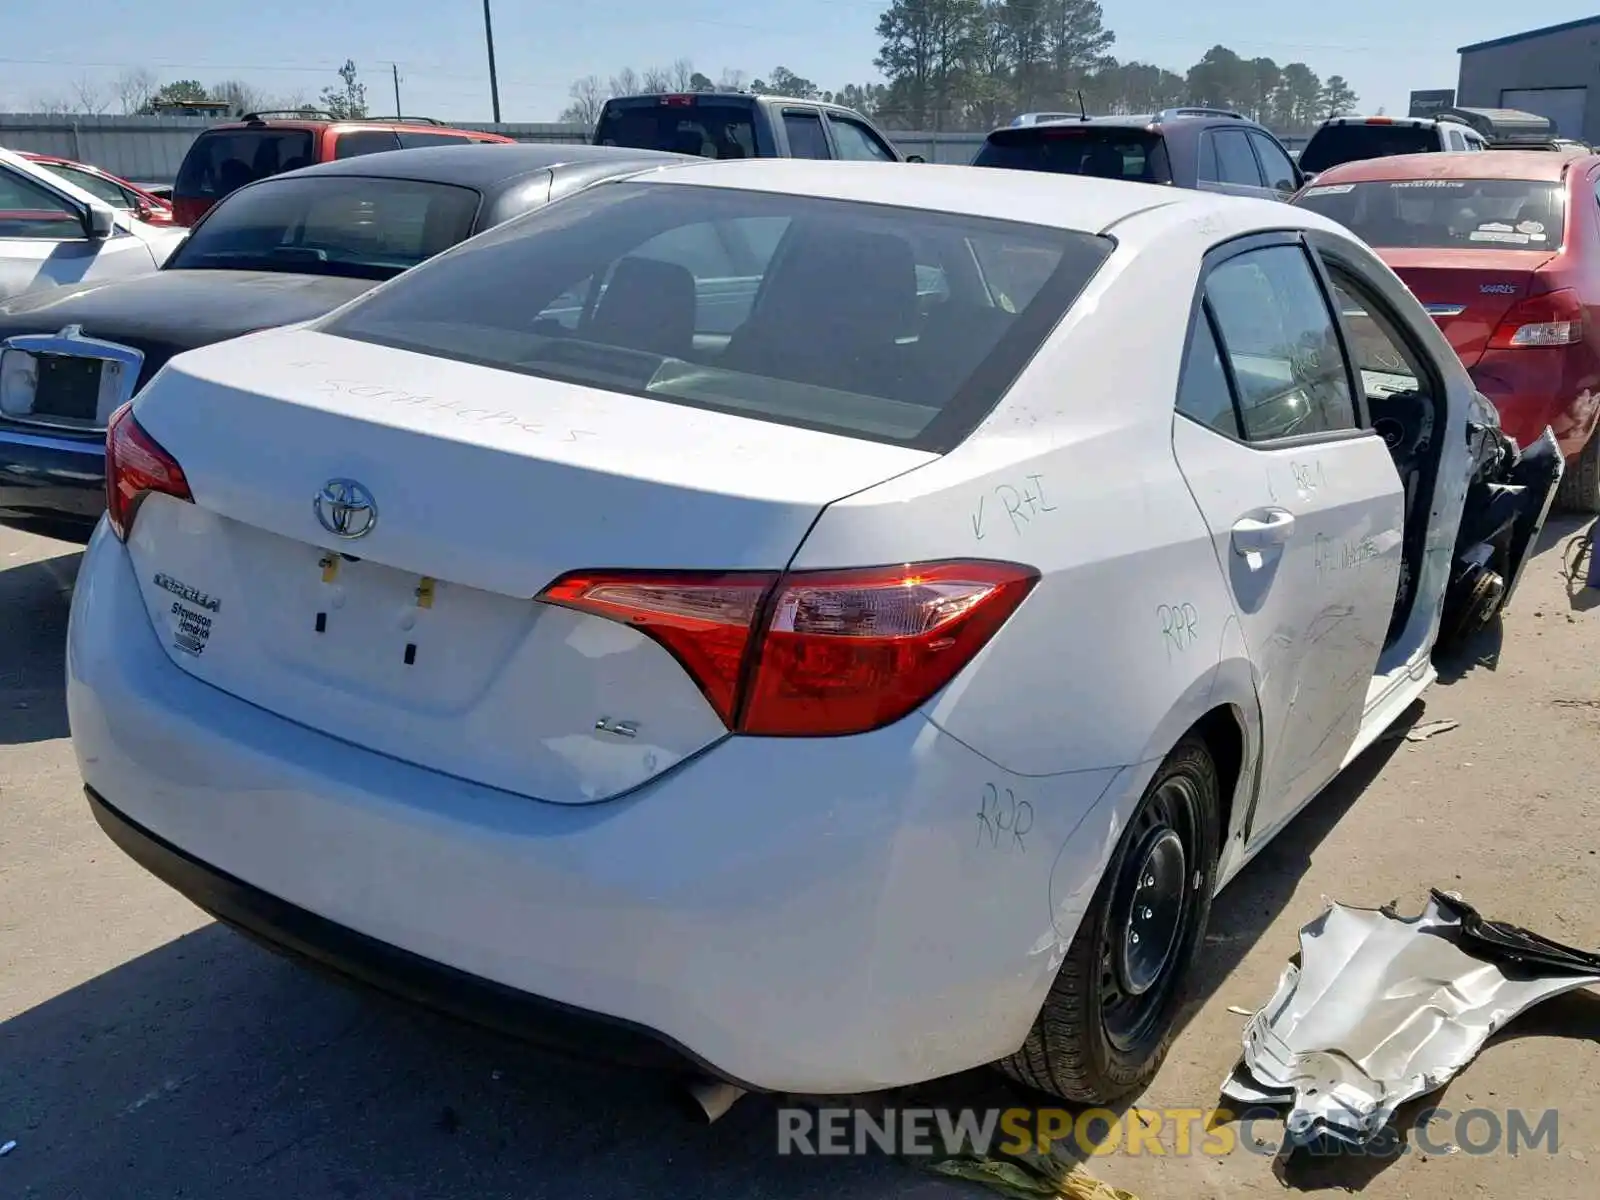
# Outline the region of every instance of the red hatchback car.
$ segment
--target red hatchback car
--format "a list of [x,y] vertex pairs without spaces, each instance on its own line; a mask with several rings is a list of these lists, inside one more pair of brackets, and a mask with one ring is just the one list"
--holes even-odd
[[171,206],[165,201],[129,182],[93,166],[57,156],[24,151],[20,155],[54,172],[116,208],[127,210],[140,220],[153,224],[169,225],[174,221]]
[[1524,446],[1550,425],[1569,464],[1559,501],[1569,511],[1600,512],[1600,326],[1600,156],[1538,150],[1416,154],[1352,162],[1327,169],[1293,201],[1339,222],[1369,243],[1432,313],[1483,394],[1496,405],[1506,432]]

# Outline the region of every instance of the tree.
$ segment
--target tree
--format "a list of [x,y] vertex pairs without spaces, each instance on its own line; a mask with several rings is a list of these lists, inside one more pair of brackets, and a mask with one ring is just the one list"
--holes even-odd
[[28,102],[30,110],[36,113],[54,115],[70,114],[76,110],[73,101],[60,96],[46,95],[39,95]]
[[881,44],[874,64],[884,71],[896,96],[899,115],[916,128],[949,128],[956,88],[979,44],[980,23],[984,11],[979,0],[895,0],[878,21],[877,31]]
[[215,100],[228,102],[231,112],[235,115],[272,108],[293,108],[294,104],[287,101],[281,104],[272,100],[261,90],[241,80],[225,80],[210,86],[209,91],[210,97]]
[[699,72],[693,72],[690,78],[688,86],[685,90],[695,92],[710,92],[716,90],[716,84],[711,78]]
[[678,58],[668,70],[670,90],[681,93],[694,90],[693,81],[697,78],[702,78],[694,69],[691,60],[684,58]]
[[348,59],[338,71],[341,82],[337,87],[331,85],[323,89],[320,99],[321,107],[337,119],[359,119],[368,116],[365,84],[359,81],[357,67],[353,60]]
[[144,68],[132,68],[119,75],[111,86],[111,91],[124,114],[137,114],[148,110],[149,103],[157,88],[157,79],[152,72]]
[[1322,84],[1320,78],[1306,64],[1297,62],[1284,65],[1281,85],[1276,105],[1276,124],[1286,131],[1307,129],[1321,119]]
[[646,93],[661,93],[673,91],[670,69],[659,68],[648,68],[642,73],[640,86],[640,90]]
[[1359,98],[1343,77],[1339,75],[1333,75],[1328,78],[1321,89],[1320,102],[1321,115],[1327,117],[1343,115],[1352,112],[1355,108]]
[[637,73],[632,67],[625,67],[609,79],[609,90],[611,96],[626,96],[640,94],[642,87]]
[[111,105],[111,99],[99,86],[86,76],[81,76],[71,84],[71,93],[75,112],[86,114],[102,114]]
[[727,68],[720,73],[716,86],[718,90],[736,91],[744,89],[749,78],[748,74],[743,70]]
[[609,94],[597,75],[588,75],[572,83],[569,89],[570,104],[559,114],[558,122],[576,124],[592,127],[597,124],[605,101],[609,98]]

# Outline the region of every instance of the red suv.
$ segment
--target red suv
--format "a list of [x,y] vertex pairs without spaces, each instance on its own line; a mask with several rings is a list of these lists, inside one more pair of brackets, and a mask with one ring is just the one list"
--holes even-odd
[[240,121],[217,125],[201,133],[189,149],[178,172],[173,189],[172,204],[176,224],[191,226],[217,201],[242,186],[273,175],[327,161],[392,150],[451,144],[486,143],[513,143],[514,139],[490,133],[449,128],[427,118],[338,120],[330,114],[248,113]]

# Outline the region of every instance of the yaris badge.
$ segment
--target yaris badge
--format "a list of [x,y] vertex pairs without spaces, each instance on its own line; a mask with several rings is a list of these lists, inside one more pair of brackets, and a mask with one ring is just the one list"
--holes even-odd
[[314,511],[318,521],[327,532],[343,539],[357,539],[370,533],[377,523],[378,513],[374,498],[369,490],[355,480],[339,478],[328,481],[314,498]]

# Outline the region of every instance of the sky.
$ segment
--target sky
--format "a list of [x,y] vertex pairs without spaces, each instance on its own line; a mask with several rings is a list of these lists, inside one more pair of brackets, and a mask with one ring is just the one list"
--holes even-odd
[[[390,63],[398,64],[403,111],[448,120],[491,119],[481,0],[275,0],[271,4],[127,5],[119,0],[76,0],[65,9],[31,0],[0,0],[6,36],[0,44],[0,111],[29,111],[41,97],[70,98],[80,82],[106,96],[117,74],[142,66],[161,78],[241,79],[276,95],[315,98],[347,57],[356,60],[372,112],[394,111]],[[554,121],[575,78],[686,60],[712,78],[729,67],[759,78],[780,64],[828,89],[875,79],[876,20],[885,0],[767,0],[740,6],[708,0],[596,0],[538,5],[492,0],[502,117],[506,121]],[[1282,0],[1102,0],[1118,59],[1149,61],[1181,72],[1219,41],[1245,56],[1305,62],[1321,76],[1343,75],[1359,95],[1361,111],[1405,112],[1410,90],[1455,86],[1459,45],[1592,15],[1593,7],[1570,0],[1552,0],[1533,21],[1519,21],[1501,0],[1454,0],[1444,20],[1437,6],[1394,0],[1340,0],[1314,22]]]

